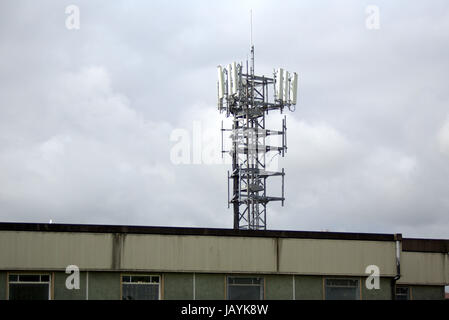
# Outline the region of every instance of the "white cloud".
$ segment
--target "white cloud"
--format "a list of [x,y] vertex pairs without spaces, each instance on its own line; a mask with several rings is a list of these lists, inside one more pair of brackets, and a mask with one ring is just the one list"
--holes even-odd
[[289,143],[288,161],[304,170],[324,170],[331,169],[345,165],[352,155],[354,148],[344,135],[333,127],[326,123],[312,123],[302,120],[294,120],[288,122],[288,145]]

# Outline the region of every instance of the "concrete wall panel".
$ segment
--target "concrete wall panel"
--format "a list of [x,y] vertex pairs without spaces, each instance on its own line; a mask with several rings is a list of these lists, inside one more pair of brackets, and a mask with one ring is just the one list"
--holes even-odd
[[381,276],[392,276],[396,273],[395,266],[395,246],[394,242],[369,241],[326,240],[308,239],[280,239],[279,256],[280,272],[288,272],[304,274],[355,275],[365,275],[366,267],[370,265],[377,265],[380,269]]
[[228,272],[272,272],[276,270],[275,247],[275,239],[266,238],[229,237],[203,236],[181,236],[159,235],[133,235],[126,235],[124,242],[124,253],[122,257],[122,268],[130,270],[149,269],[172,271],[215,272],[223,273]]
[[75,264],[81,269],[111,269],[112,239],[112,234],[70,233],[48,232],[30,232],[0,231],[0,270],[64,270],[69,265]]
[[422,252],[402,252],[401,257],[401,277],[398,282],[398,284],[411,284],[434,285],[449,285],[449,255],[447,254]]

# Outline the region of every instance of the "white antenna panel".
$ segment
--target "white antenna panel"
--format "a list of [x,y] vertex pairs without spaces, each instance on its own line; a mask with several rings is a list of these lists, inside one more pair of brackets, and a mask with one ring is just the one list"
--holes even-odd
[[276,95],[277,99],[282,100],[283,100],[283,94],[284,74],[284,70],[281,68],[280,67],[277,71],[276,78]]
[[284,76],[284,80],[283,89],[284,89],[283,96],[283,101],[288,104],[289,102],[289,88],[290,90],[289,81],[289,73],[290,72],[286,71]]
[[295,72],[294,71],[290,84],[290,92],[291,104],[296,105],[297,99],[297,92],[298,78],[298,74]]
[[228,65],[227,74],[227,81],[228,93],[227,91],[228,96],[232,95],[233,94],[232,89],[232,71],[231,64]]
[[238,67],[236,62],[233,62],[232,67],[232,94],[236,94],[238,90]]
[[224,89],[225,91],[224,84],[224,79],[223,68],[220,66],[217,67],[218,75],[218,98],[221,99],[224,97]]

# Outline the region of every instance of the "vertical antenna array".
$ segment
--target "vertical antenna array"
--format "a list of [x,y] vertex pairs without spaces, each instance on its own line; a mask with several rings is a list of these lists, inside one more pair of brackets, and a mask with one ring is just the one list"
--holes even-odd
[[[222,155],[228,152],[232,159],[232,171],[228,173],[228,208],[232,203],[234,218],[234,229],[266,230],[267,226],[267,204],[271,201],[280,201],[284,205],[284,170],[268,171],[266,160],[269,154],[280,154],[283,158],[287,150],[286,123],[286,116],[282,120],[282,130],[270,130],[265,127],[266,117],[269,111],[279,110],[281,114],[286,107],[293,112],[297,101],[297,94],[298,76],[296,72],[290,73],[281,68],[273,73],[273,77],[257,76],[254,70],[254,46],[252,42],[252,12],[251,14],[251,59],[249,68],[246,60],[246,71],[241,63],[233,62],[226,67],[218,66],[218,109],[228,117],[232,117],[232,128],[221,128],[222,138]],[[281,178],[281,197],[268,196],[266,187],[268,179],[276,176]],[[231,149],[227,151],[223,150],[223,136],[226,132],[230,134],[232,144]],[[282,141],[279,146],[267,145],[266,140],[268,136],[280,136]],[[229,189],[232,182],[232,194]]]

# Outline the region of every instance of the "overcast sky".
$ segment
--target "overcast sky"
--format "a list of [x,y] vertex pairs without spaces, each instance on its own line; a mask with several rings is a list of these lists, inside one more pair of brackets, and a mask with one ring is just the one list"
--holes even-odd
[[[223,118],[216,109],[216,65],[246,60],[249,49],[249,9],[253,10],[253,36],[256,53],[256,73],[271,76],[273,68],[282,67],[300,74],[300,98],[295,112],[288,112],[288,154],[278,162],[286,171],[286,200],[284,208],[275,202],[268,206],[268,229],[401,233],[407,237],[449,238],[449,2],[441,1],[172,1],[31,1],[2,0],[0,4],[0,221],[110,224],[214,227],[232,228],[232,210],[227,208],[227,164],[173,164],[169,154],[177,142],[169,139],[181,129],[193,136],[193,126],[201,127],[202,147],[220,147],[220,123]],[[77,5],[80,11],[80,29],[67,29],[67,5]],[[379,7],[380,29],[367,29],[367,5]],[[273,114],[274,130],[281,119]]]

